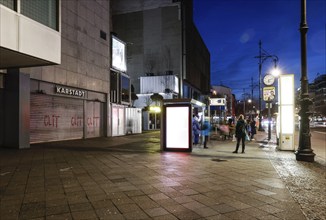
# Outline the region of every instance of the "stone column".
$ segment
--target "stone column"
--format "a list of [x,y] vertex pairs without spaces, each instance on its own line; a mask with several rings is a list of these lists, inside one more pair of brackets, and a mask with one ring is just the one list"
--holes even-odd
[[28,74],[19,73],[19,69],[8,69],[5,81],[4,114],[4,147],[14,148],[21,149],[30,147],[30,78]]

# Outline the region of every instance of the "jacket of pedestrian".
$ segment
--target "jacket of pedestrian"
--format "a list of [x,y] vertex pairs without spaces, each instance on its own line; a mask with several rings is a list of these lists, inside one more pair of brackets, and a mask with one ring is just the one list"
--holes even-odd
[[209,122],[205,120],[203,125],[202,128],[202,135],[205,136],[209,136],[210,134],[211,127]]
[[242,120],[238,120],[236,126],[235,136],[238,138],[242,137],[244,138],[246,134],[245,132],[246,128],[246,124],[244,120],[240,119]]
[[192,126],[193,134],[195,135],[199,135],[200,133],[200,126],[198,121],[194,118],[193,118],[192,122]]

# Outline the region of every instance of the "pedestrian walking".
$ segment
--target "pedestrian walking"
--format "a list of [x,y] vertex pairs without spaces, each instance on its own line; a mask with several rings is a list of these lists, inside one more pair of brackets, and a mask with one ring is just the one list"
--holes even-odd
[[235,133],[237,141],[236,146],[235,152],[234,150],[233,153],[238,153],[239,146],[240,144],[240,140],[242,143],[242,153],[245,153],[245,148],[246,130],[246,124],[244,120],[244,116],[241,114],[238,119],[236,125],[236,129]]
[[193,115],[192,126],[194,141],[193,143],[196,145],[197,145],[199,141],[200,127],[199,123],[195,115]]

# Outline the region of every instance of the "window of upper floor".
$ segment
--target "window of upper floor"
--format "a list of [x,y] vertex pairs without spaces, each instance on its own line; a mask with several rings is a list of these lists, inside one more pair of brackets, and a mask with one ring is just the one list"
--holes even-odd
[[36,21],[53,29],[58,31],[59,29],[59,0],[19,0],[21,1],[15,0],[0,0],[0,4],[1,4],[19,13]]

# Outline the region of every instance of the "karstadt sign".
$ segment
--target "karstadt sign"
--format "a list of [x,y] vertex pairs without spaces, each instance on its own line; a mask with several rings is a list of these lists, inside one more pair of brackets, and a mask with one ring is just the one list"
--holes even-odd
[[72,96],[81,97],[85,97],[85,94],[86,92],[82,90],[77,89],[67,88],[59,86],[56,86],[55,88],[55,92],[59,94],[69,95]]

